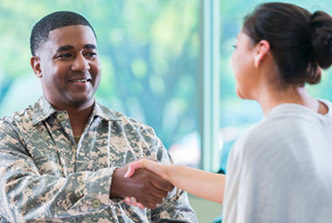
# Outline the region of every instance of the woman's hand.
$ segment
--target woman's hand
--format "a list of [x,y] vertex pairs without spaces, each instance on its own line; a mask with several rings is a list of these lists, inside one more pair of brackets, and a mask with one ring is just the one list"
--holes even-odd
[[142,203],[138,202],[135,197],[124,197],[126,198],[122,201],[129,205],[135,206],[141,209],[144,209],[145,207]]
[[[134,175],[136,170],[140,168],[144,168],[158,175],[165,180],[167,180],[167,175],[165,171],[165,167],[161,164],[157,163],[156,161],[152,161],[145,158],[143,158],[129,164],[128,169],[125,175],[126,178],[129,178]],[[135,197],[125,197],[125,199],[123,201],[129,205],[135,206],[141,209],[143,209],[145,208],[143,204],[137,201]]]
[[[144,169],[157,175],[164,181],[169,183],[175,187],[186,191],[197,196],[214,202],[221,203],[223,199],[225,183],[226,176],[221,174],[212,173],[201,170],[183,166],[175,165],[165,165],[146,159],[142,159],[128,164],[128,169],[124,177],[135,177],[137,173],[134,175],[135,171],[141,171],[143,167]],[[128,198],[128,203],[138,206],[137,202],[134,199]],[[163,189],[164,186],[160,186],[162,187],[158,189]],[[136,198],[141,201],[137,196]]]
[[140,168],[144,168],[158,175],[162,178],[167,181],[169,181],[166,169],[168,165],[164,165],[159,163],[155,161],[152,161],[148,159],[144,158],[143,158],[129,164],[128,170],[127,171],[125,175],[126,178],[129,178],[134,175],[135,171]]

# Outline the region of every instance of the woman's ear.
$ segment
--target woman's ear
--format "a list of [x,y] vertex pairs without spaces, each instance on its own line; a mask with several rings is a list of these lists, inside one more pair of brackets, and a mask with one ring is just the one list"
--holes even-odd
[[36,56],[32,56],[34,57],[31,57],[30,63],[33,70],[35,74],[39,79],[40,77],[41,79],[42,75],[40,64],[40,58]]
[[256,68],[260,67],[267,55],[270,50],[270,46],[269,42],[265,40],[261,40],[256,46],[257,49],[256,52],[254,64]]

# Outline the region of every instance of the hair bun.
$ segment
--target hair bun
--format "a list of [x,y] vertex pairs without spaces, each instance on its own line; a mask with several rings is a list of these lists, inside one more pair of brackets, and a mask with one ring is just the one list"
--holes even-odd
[[326,69],[327,68],[332,64],[332,18],[326,13],[322,11],[316,11],[316,12],[312,14],[310,25],[311,25],[312,33],[313,60],[322,68]]

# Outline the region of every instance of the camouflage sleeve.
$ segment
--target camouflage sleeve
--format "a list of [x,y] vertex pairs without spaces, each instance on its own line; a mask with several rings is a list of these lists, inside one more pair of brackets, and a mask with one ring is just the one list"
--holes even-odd
[[[174,189],[168,196],[163,203],[159,204],[156,209],[152,210],[151,214],[151,218],[152,222],[182,222],[193,223],[198,222],[196,215],[189,203],[188,197],[186,192],[175,187]],[[160,140],[156,137],[155,143],[153,146],[153,150],[155,151],[156,159],[165,164],[169,164],[173,162],[170,156]]]
[[10,222],[17,222],[34,221],[42,219],[68,218],[78,216],[94,213],[109,206],[112,201],[109,198],[109,193],[113,168],[107,168],[92,172],[77,172],[69,175],[65,178],[52,175],[40,175],[34,162],[26,151],[23,141],[20,137],[18,128],[10,123],[0,120],[0,203],[1,207],[0,212],[2,217]]

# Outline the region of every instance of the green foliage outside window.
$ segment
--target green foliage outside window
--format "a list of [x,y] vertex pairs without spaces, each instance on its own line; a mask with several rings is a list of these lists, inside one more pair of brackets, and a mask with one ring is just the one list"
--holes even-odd
[[[35,0],[23,1],[0,0],[0,17],[1,25],[0,46],[3,52],[0,56],[0,115],[11,114],[17,108],[22,109],[27,105],[21,91],[16,87],[19,80],[36,79],[29,64],[30,59],[29,38],[33,24],[45,15],[58,10],[71,10],[82,14],[89,20],[97,33],[99,54],[101,59],[102,71],[102,81],[96,96],[104,104],[127,115],[135,118],[152,126],[167,147],[184,135],[197,130],[197,93],[196,89],[198,72],[199,46],[198,30],[199,26],[199,0],[118,0],[114,1],[104,0],[81,1],[69,0],[49,0],[39,1]],[[24,86],[24,93],[28,94],[40,90],[38,82],[22,81],[27,83],[34,83],[30,86]],[[33,103],[37,98],[28,102]]]
[[[29,37],[33,24],[46,14],[59,10],[71,10],[82,14],[90,21],[98,36],[98,48],[102,66],[102,79],[100,87],[96,95],[100,102],[127,115],[146,123],[154,128],[167,148],[185,136],[189,136],[190,140],[200,141],[197,132],[199,120],[198,111],[198,80],[200,48],[200,0],[194,0],[36,0],[0,0],[0,45],[2,52],[0,56],[0,116],[9,115],[15,111],[33,103],[41,93],[38,81],[34,76],[29,62],[30,58]],[[223,142],[232,141],[245,129],[261,119],[262,113],[256,102],[239,100],[235,94],[235,81],[230,65],[230,59],[237,34],[240,30],[244,16],[253,10],[256,5],[268,1],[256,0],[220,0],[220,42],[220,126]],[[308,88],[310,92],[317,97],[332,100],[332,77],[331,70],[323,73],[322,82],[318,85]],[[282,2],[294,3],[306,8],[311,11],[322,10],[332,13],[332,4],[326,0],[294,0]],[[231,132],[227,131],[227,127],[234,127]]]

